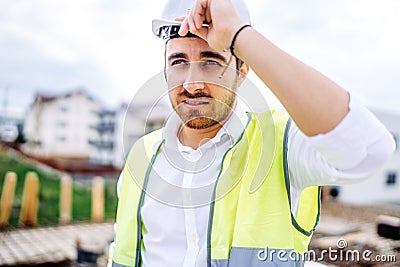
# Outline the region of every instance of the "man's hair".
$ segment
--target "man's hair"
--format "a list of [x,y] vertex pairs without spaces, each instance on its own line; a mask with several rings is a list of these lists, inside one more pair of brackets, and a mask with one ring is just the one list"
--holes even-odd
[[243,65],[244,61],[243,61],[239,58],[236,57],[236,68],[239,72],[241,67]]

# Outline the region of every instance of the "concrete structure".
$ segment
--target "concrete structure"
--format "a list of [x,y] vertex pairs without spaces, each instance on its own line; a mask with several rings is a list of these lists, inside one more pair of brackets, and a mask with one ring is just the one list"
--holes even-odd
[[37,95],[26,116],[24,124],[24,132],[27,143],[22,147],[26,153],[37,156],[50,158],[51,157],[87,159],[92,158],[96,151],[95,147],[90,144],[90,140],[96,139],[98,135],[96,129],[92,126],[97,124],[99,120],[98,112],[102,109],[100,103],[87,94],[84,90],[76,90],[63,95],[55,96]]
[[396,150],[391,160],[384,168],[371,178],[363,182],[345,186],[339,188],[339,200],[346,203],[359,204],[391,204],[400,205],[400,128],[400,114],[386,112],[375,110],[373,112],[377,117],[387,128],[392,134],[396,142]]

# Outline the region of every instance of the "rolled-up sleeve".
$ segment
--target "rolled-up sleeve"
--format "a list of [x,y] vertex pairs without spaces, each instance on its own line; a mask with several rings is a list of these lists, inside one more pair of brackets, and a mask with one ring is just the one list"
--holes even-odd
[[390,158],[395,148],[395,143],[392,136],[381,122],[367,109],[353,97],[351,97],[349,108],[349,112],[336,128],[326,134],[322,134],[310,137],[304,135],[294,123],[290,126],[288,141],[288,163],[292,187],[299,189],[314,185],[343,185],[363,180],[371,176],[385,164]]

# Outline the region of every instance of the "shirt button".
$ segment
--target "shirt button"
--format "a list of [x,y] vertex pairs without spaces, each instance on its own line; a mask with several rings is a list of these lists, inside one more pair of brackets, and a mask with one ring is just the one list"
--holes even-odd
[[194,161],[196,161],[200,159],[202,155],[201,151],[197,150],[193,152],[189,155],[189,159],[193,162]]

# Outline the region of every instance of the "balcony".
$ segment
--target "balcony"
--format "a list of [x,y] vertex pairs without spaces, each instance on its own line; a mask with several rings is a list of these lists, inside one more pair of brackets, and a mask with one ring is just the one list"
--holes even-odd
[[105,123],[103,122],[96,125],[91,126],[91,128],[96,130],[99,134],[108,133],[114,133],[115,129],[115,124],[113,123]]
[[100,150],[113,150],[114,146],[114,142],[112,141],[94,140],[89,140],[89,144],[95,147]]

